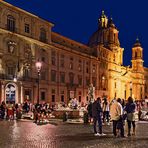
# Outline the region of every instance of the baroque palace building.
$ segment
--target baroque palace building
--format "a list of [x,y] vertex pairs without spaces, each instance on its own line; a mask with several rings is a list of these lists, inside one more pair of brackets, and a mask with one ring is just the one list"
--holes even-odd
[[31,101],[33,103],[37,103],[38,93],[38,72],[35,65],[38,60],[42,63],[40,74],[39,97],[40,101],[51,102],[49,103],[62,102],[68,103],[70,98],[76,97],[80,102],[84,102],[88,101],[88,88],[91,83],[95,88],[95,96],[106,96],[110,99],[117,97],[127,99],[130,95],[139,100],[144,99],[148,94],[148,68],[143,66],[143,49],[138,39],[136,41],[132,49],[132,55],[131,66],[123,66],[123,53],[124,49],[120,47],[120,43],[118,37],[118,31],[112,19],[108,19],[103,11],[98,22],[98,30],[91,36],[87,45],[74,41],[52,31],[53,24],[42,19],[30,13],[23,10],[1,0],[0,5],[0,101],[15,101],[15,103],[23,103],[26,99]]

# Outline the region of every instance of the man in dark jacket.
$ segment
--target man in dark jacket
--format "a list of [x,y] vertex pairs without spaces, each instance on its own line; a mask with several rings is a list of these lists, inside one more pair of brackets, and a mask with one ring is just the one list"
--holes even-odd
[[[99,96],[95,101],[92,106],[92,113],[94,124],[94,130],[95,136],[97,136],[106,135],[102,133],[102,119],[101,118],[102,110],[100,102],[101,104],[101,100]],[[99,133],[97,132],[96,125],[97,125],[97,121],[98,121]]]

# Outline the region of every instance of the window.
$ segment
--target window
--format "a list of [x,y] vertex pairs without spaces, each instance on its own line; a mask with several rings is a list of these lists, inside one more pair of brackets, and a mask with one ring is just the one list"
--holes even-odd
[[29,71],[26,67],[24,70],[24,76],[25,78],[29,78]]
[[60,76],[60,81],[61,83],[65,83],[65,73],[61,73]]
[[82,70],[82,61],[80,59],[79,62],[78,69],[80,73]]
[[115,89],[116,87],[116,81],[115,83]]
[[64,63],[65,65],[64,60],[64,55],[61,55],[60,64],[61,67],[64,67]]
[[56,71],[52,70],[51,73],[51,80],[52,82],[56,82]]
[[137,52],[135,52],[135,58],[137,58]]
[[95,73],[96,71],[96,65],[94,64],[93,66],[92,73]]
[[116,41],[116,34],[114,32],[114,44]]
[[52,95],[52,102],[55,102],[55,95]]
[[25,24],[25,31],[26,33],[30,33],[30,28],[29,24]]
[[115,53],[113,56],[113,62],[115,62]]
[[55,94],[55,89],[53,89],[51,90],[52,94]]
[[40,41],[45,42],[46,42],[46,30],[43,28],[41,28],[40,31]]
[[70,63],[69,68],[72,69],[73,69],[73,57],[70,57]]
[[10,31],[15,32],[16,31],[15,24],[15,18],[13,16],[9,15],[7,17],[7,29]]
[[73,63],[71,61],[69,66],[71,70],[72,68],[73,70]]
[[73,73],[69,73],[69,81],[71,85],[74,83],[74,74]]
[[86,73],[89,73],[89,65],[87,61],[86,64]]
[[41,92],[41,100],[45,100],[45,92]]
[[52,62],[52,65],[56,66],[56,58],[54,57],[51,58]]
[[14,67],[8,67],[8,75],[13,75],[14,77]]
[[87,66],[86,69],[86,73],[89,73],[89,70]]
[[25,94],[24,92],[25,96],[25,100],[27,100],[31,101],[31,90],[25,90]]
[[41,60],[43,62],[45,62],[45,57],[42,57]]
[[64,95],[61,95],[61,102],[64,102]]
[[78,75],[78,85],[82,85],[82,76]]
[[86,101],[90,100],[89,99],[88,95],[86,98]]
[[117,95],[115,91],[115,95],[114,95],[116,99]]
[[81,102],[81,96],[79,96],[79,102]]
[[96,77],[92,77],[92,82],[94,87],[96,87]]
[[57,52],[53,51],[51,53],[51,64],[55,66],[56,64],[56,53]]
[[86,85],[89,86],[90,84],[90,80],[87,76],[86,78]]
[[101,88],[104,90],[106,90],[106,84],[107,86],[106,81],[107,81],[105,76],[103,75],[102,74],[101,81]]
[[46,80],[46,73],[47,72],[43,71],[41,73],[41,80]]
[[83,71],[82,70],[82,66],[80,64],[78,67],[79,72]]

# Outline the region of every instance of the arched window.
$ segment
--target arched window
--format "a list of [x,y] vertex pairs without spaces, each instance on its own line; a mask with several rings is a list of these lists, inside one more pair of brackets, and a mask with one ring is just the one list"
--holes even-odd
[[40,31],[40,41],[45,42],[46,42],[46,30],[43,28],[41,28]]
[[73,85],[74,83],[74,74],[73,73],[69,73],[69,81],[70,85]]
[[107,77],[104,75],[102,75],[101,78],[101,89],[103,90],[107,90]]
[[15,18],[13,16],[9,15],[7,17],[7,29],[10,31],[15,32],[16,31],[15,24]]
[[137,52],[135,52],[135,58],[137,58]]

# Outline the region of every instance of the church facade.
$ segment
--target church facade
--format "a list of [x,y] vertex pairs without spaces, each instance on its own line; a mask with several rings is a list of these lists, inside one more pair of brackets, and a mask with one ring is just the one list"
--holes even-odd
[[[51,103],[62,102],[68,103],[70,98],[77,98],[81,103],[85,103],[89,100],[88,95],[88,88],[90,84],[93,84],[95,91],[95,97],[101,96],[100,97],[106,96],[110,99],[119,97],[125,99],[131,96],[138,100],[145,99],[148,94],[148,68],[143,66],[143,49],[138,39],[136,41],[132,49],[132,53],[131,66],[123,66],[123,53],[124,49],[120,47],[120,43],[118,37],[118,31],[112,19],[108,19],[103,11],[98,22],[98,30],[91,36],[87,45],[74,41],[52,31],[54,24],[46,21],[30,13],[23,10],[1,0],[0,5],[0,101],[6,101],[4,102],[12,101],[16,103],[23,103],[26,99],[36,104],[38,96],[40,102],[47,102]],[[38,80],[38,71],[36,67],[37,60],[41,62],[41,68]]]

